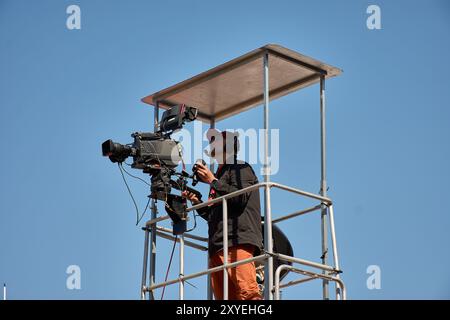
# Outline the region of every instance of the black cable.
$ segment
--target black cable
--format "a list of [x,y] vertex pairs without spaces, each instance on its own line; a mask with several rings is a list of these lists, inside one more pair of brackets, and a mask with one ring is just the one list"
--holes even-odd
[[137,226],[144,216],[146,212],[147,208],[148,208],[150,203],[151,198],[149,195],[148,200],[146,206],[143,212],[140,217],[137,221],[136,226]]
[[139,180],[146,184],[146,185],[151,186],[148,182],[141,178],[133,175],[123,168],[123,165],[122,168],[125,173],[131,177]]
[[191,286],[196,289],[198,289],[198,287],[186,280],[183,281],[185,282]]
[[141,217],[139,217],[139,210],[137,206],[136,202],[128,184],[123,173],[124,170],[121,163],[118,163],[119,170],[121,173],[121,175],[129,193],[132,199],[133,203],[135,207],[136,213],[136,226],[138,225],[145,213],[149,203],[150,199],[149,197],[149,200],[143,213]]
[[135,200],[130,189],[123,173],[123,169],[121,164],[119,161],[118,166],[120,171],[124,182],[131,197],[136,210],[136,218],[138,221],[139,217],[139,211]]
[[[175,236],[175,237],[173,246],[169,262],[164,282],[167,282],[167,280],[170,268],[172,262],[173,256],[175,249],[177,241],[178,235]],[[161,297],[161,300],[163,300],[165,290],[166,286],[167,285],[164,285]]]

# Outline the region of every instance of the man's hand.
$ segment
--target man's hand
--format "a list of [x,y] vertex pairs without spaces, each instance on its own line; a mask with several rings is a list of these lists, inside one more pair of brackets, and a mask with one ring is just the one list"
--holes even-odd
[[183,191],[181,195],[182,195],[182,197],[186,198],[194,205],[199,204],[201,202],[195,194],[191,192],[187,191]]
[[214,175],[205,165],[198,163],[197,166],[197,174],[201,181],[205,183],[209,184],[217,178]]

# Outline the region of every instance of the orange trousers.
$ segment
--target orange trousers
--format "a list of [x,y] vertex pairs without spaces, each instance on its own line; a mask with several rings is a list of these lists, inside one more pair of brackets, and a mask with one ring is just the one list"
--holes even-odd
[[[228,300],[261,300],[261,296],[259,290],[256,280],[256,271],[254,262],[244,264],[227,270],[228,276]],[[229,247],[228,250],[228,263],[234,262],[253,257],[254,246],[245,244]],[[211,274],[211,283],[214,294],[216,300],[223,300],[223,270]],[[223,265],[224,261],[223,250],[220,250],[210,257],[210,268]]]

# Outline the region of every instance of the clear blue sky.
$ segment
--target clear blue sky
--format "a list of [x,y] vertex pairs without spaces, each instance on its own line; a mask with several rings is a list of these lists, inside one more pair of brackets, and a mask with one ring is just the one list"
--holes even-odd
[[[12,1],[0,0],[0,131],[2,154],[0,161],[0,281],[8,283],[10,299],[138,299],[143,247],[143,232],[136,226],[134,209],[116,166],[101,156],[100,145],[107,138],[129,143],[131,131],[151,131],[153,109],[140,102],[140,98],[268,43],[276,43],[344,69],[343,75],[327,82],[329,196],[334,199],[338,242],[349,299],[450,298],[450,249],[450,211],[446,203],[449,195],[450,115],[449,106],[450,6],[447,1],[79,1]],[[318,87],[314,86],[271,103],[271,127],[281,129],[281,169],[272,180],[313,192],[319,191],[319,118]],[[297,256],[318,260],[320,251],[318,215],[309,215],[280,226],[290,238]],[[219,124],[219,128],[259,128],[263,121],[260,107]],[[285,290],[284,297],[290,299],[320,298],[320,281]],[[274,216],[299,209],[300,202],[295,198],[274,192]],[[66,29],[66,8],[71,4],[80,5],[82,14],[82,30]],[[81,290],[66,290],[66,267],[73,264],[81,267]],[[372,3],[381,7],[382,30],[368,30],[366,9]],[[367,290],[366,267],[377,264],[382,270],[380,290]],[[163,279],[172,243],[159,240],[158,281]],[[206,256],[188,249],[187,273],[205,268]],[[205,279],[193,281],[198,289],[187,286],[186,298],[201,299],[205,297]],[[138,182],[129,181],[141,208],[145,205],[146,187]],[[166,298],[176,298],[177,287],[166,290]],[[206,234],[205,222],[199,221],[198,234]],[[176,277],[178,262],[175,258],[170,278]]]

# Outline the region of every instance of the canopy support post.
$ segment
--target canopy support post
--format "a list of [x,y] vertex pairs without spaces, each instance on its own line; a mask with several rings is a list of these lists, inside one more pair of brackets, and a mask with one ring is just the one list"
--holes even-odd
[[[271,254],[273,253],[272,224],[271,211],[270,188],[269,184],[266,184],[264,191],[264,237],[265,251],[270,255],[265,263],[265,285],[264,283],[265,291],[265,300],[273,300],[273,257]],[[263,166],[264,182],[270,182],[269,148],[269,73],[269,54],[267,50],[264,54],[263,66],[264,92],[263,91],[264,99],[264,161]]]
[[[150,232],[151,232],[150,260],[149,281],[149,288],[155,284],[156,262],[156,241],[157,233],[156,235],[157,223],[152,224]],[[157,132],[158,128],[159,116],[159,102],[156,102],[154,112],[154,132]],[[152,199],[151,204],[151,218],[152,220],[157,218],[157,208],[156,203],[154,199]],[[149,291],[149,300],[155,300],[153,291]]]
[[[320,79],[320,119],[321,141],[321,181],[320,194],[325,197],[327,196],[326,167],[326,139],[325,116],[325,76],[321,74]],[[327,220],[327,206],[322,203],[321,218],[321,231],[322,253],[321,258],[322,264],[327,265],[328,255],[328,245]],[[329,300],[329,281],[323,278],[322,288],[323,286],[323,300]],[[323,270],[322,274],[327,275],[327,271]]]

